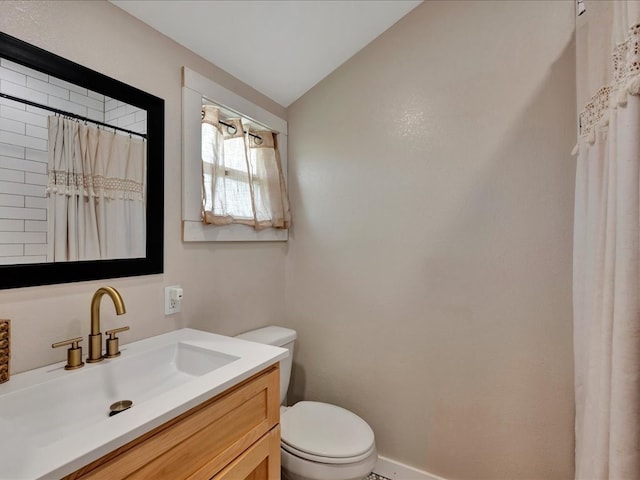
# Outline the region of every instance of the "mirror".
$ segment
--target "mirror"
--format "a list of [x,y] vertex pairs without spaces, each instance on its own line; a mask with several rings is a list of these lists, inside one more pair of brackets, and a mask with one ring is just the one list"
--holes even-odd
[[[9,288],[162,273],[163,261],[164,100],[126,84],[0,32],[0,58],[7,65],[20,68],[1,68],[0,109],[17,111],[22,103],[25,116],[42,115],[38,120],[22,126],[14,119],[0,117],[0,169],[0,288]],[[125,246],[98,260],[84,260],[82,256],[61,261],[53,260],[61,257],[49,254],[52,235],[51,220],[54,210],[44,191],[49,188],[51,198],[51,178],[47,188],[47,134],[51,132],[51,119],[48,127],[42,124],[44,117],[64,119],[68,112],[69,119],[94,132],[109,132],[115,145],[120,140],[136,144],[141,156],[139,173],[140,181],[137,185],[140,240],[137,252]],[[70,102],[62,103],[43,92],[40,98],[27,98],[27,83],[19,84],[24,78],[41,89],[66,89],[72,97],[75,91],[84,92],[84,101],[90,108],[76,110]],[[21,175],[31,180],[24,182],[40,189],[37,193],[20,195],[9,182]],[[110,106],[120,108],[136,121],[115,123],[115,115],[105,114]],[[69,214],[69,228],[82,231],[82,222],[76,222]],[[19,207],[34,214],[35,218],[18,218]],[[18,171],[16,157],[29,165],[24,172]],[[27,137],[37,145],[17,145]],[[110,214],[114,221],[120,221],[120,217]],[[21,147],[25,155],[15,154]],[[125,193],[125,198],[133,198],[133,194]],[[19,128],[28,129],[22,136]],[[112,232],[120,229],[111,227],[107,231]],[[76,102],[84,102],[76,95]],[[20,245],[20,238],[27,239]]]

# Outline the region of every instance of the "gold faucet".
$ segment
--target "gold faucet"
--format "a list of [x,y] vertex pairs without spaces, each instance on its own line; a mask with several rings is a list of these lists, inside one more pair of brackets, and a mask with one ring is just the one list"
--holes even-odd
[[107,294],[113,301],[117,315],[121,315],[127,312],[121,294],[114,288],[108,286],[99,288],[94,294],[91,303],[91,333],[88,338],[89,340],[89,346],[87,362],[94,363],[103,360],[102,349],[102,335],[100,331],[100,302],[103,295]]

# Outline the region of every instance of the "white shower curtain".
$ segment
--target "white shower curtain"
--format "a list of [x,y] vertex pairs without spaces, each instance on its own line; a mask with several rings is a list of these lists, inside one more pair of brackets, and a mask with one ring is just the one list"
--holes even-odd
[[48,122],[49,132],[48,192],[49,198],[49,257],[54,261],[68,261],[144,257],[146,241],[145,199],[146,155],[145,141],[140,139],[118,134],[51,115]]
[[586,13],[577,19],[577,87],[580,112],[576,186],[574,240],[574,338],[576,417],[576,480],[639,480],[640,474],[640,185],[640,3],[633,1],[586,1]]

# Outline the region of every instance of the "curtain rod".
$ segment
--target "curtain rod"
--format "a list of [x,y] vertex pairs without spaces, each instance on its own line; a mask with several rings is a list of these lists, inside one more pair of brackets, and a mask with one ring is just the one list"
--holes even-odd
[[3,93],[0,93],[0,97],[28,105],[51,111],[60,115],[70,117],[87,122],[90,122],[102,126],[127,133],[131,135],[136,135],[146,139],[147,135],[120,127],[119,127],[95,120],[76,114],[58,109],[31,101]]
[[[242,132],[250,136],[255,138],[255,139],[260,141],[259,144],[256,140],[255,144],[259,145],[261,144],[263,139],[259,136],[250,132],[244,131]],[[219,120],[219,123],[235,130],[236,130],[236,127],[221,120]]]
[[[255,138],[255,139],[260,141],[261,142],[256,141],[255,143],[258,145],[261,145],[263,140],[262,137],[259,136],[250,132],[244,131],[243,132],[243,133]],[[236,133],[237,130],[235,126],[225,122],[219,119],[218,123],[224,125],[229,128],[233,128],[234,130],[233,134],[232,135]],[[201,119],[204,119],[205,115],[204,110],[202,110],[201,113]]]

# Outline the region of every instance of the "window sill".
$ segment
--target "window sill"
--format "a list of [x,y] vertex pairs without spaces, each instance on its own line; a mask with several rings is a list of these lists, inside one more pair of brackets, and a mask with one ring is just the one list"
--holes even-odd
[[275,229],[271,228],[258,231],[249,226],[237,224],[222,226],[206,225],[199,221],[183,221],[183,242],[206,242],[217,241],[226,242],[249,241],[288,241],[288,229]]

